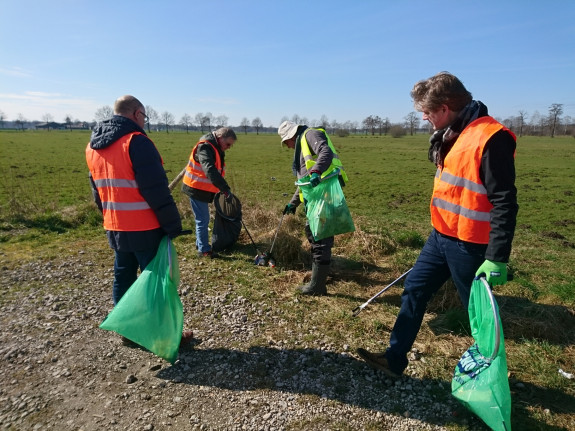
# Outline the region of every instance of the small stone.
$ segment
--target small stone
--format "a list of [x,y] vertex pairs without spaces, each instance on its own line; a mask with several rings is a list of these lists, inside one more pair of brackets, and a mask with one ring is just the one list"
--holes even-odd
[[125,381],[128,385],[129,384],[135,383],[138,379],[133,375],[131,374],[127,376]]

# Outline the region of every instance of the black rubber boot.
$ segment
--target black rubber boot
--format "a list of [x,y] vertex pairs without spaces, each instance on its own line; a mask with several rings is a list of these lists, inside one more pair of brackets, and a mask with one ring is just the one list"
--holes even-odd
[[312,275],[311,279],[309,283],[298,288],[302,294],[309,295],[313,295],[318,296],[327,295],[327,291],[326,284],[327,278],[329,271],[330,267],[329,263],[324,265],[314,262],[312,266]]

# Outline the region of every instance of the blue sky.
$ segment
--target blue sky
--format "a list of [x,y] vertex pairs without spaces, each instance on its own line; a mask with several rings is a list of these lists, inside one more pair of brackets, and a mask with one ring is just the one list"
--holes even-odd
[[119,95],[132,94],[159,112],[173,113],[177,123],[185,112],[193,117],[199,112],[227,116],[229,125],[238,125],[242,119],[260,117],[265,126],[278,126],[282,117],[296,115],[312,120],[324,115],[331,121],[360,121],[373,114],[397,123],[414,110],[409,93],[414,83],[444,70],[457,74],[475,98],[486,103],[492,115],[501,118],[518,115],[519,110],[546,115],[552,102],[564,104],[564,115],[575,116],[575,2],[571,0],[427,1],[338,1],[212,0],[208,1],[94,0],[0,0],[0,109],[6,120],[15,120],[20,113],[28,120],[41,120],[45,113],[62,122],[66,116],[91,122],[97,109],[112,104]]

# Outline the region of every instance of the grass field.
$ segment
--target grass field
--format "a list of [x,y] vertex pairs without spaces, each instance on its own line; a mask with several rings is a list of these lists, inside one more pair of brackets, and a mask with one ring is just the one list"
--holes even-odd
[[[518,140],[516,163],[519,206],[518,224],[510,265],[515,279],[495,291],[500,306],[506,338],[511,385],[521,383],[533,396],[525,398],[522,391],[514,395],[514,429],[531,429],[534,424],[549,427],[537,429],[568,429],[575,414],[574,382],[558,375],[558,368],[575,373],[575,168],[575,140],[571,138],[523,137]],[[430,228],[428,207],[435,169],[427,160],[427,135],[398,138],[371,136],[332,137],[350,178],[345,194],[358,231],[337,238],[335,252],[338,256],[338,277],[333,278],[341,296],[317,302],[331,309],[330,315],[310,321],[310,325],[324,325],[328,336],[362,340],[362,348],[381,348],[398,309],[397,293],[366,311],[359,322],[349,317],[349,311],[372,295],[412,265]],[[0,241],[2,265],[11,266],[26,260],[56,258],[59,243],[76,241],[105,243],[99,215],[91,201],[84,152],[89,132],[37,132],[0,132]],[[226,153],[227,177],[233,191],[243,201],[246,224],[259,243],[268,244],[284,207],[294,191],[294,178],[291,172],[292,151],[281,147],[278,135],[240,135],[237,144]],[[448,285],[435,299],[417,344],[428,360],[422,377],[448,379],[459,356],[469,342],[457,303]],[[308,259],[303,231],[304,218],[300,213],[286,221],[278,240],[276,257],[280,265],[277,283],[293,286]],[[151,137],[162,155],[169,180],[173,179],[184,166],[200,133],[151,133]],[[193,228],[193,218],[187,201],[177,187],[174,192],[186,228]],[[246,276],[243,295],[255,298],[255,289],[266,288]],[[242,243],[249,248],[249,240],[242,235]],[[182,245],[182,254],[191,250]]]

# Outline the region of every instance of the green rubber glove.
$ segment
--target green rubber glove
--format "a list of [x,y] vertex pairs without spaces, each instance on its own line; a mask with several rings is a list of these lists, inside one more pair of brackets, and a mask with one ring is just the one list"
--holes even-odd
[[311,174],[310,183],[311,187],[315,187],[320,184],[321,179],[320,175],[316,172],[315,172]]
[[486,280],[494,287],[498,285],[504,285],[507,281],[507,267],[506,263],[502,262],[498,262],[487,260],[486,259],[476,272],[475,276],[485,275]]

